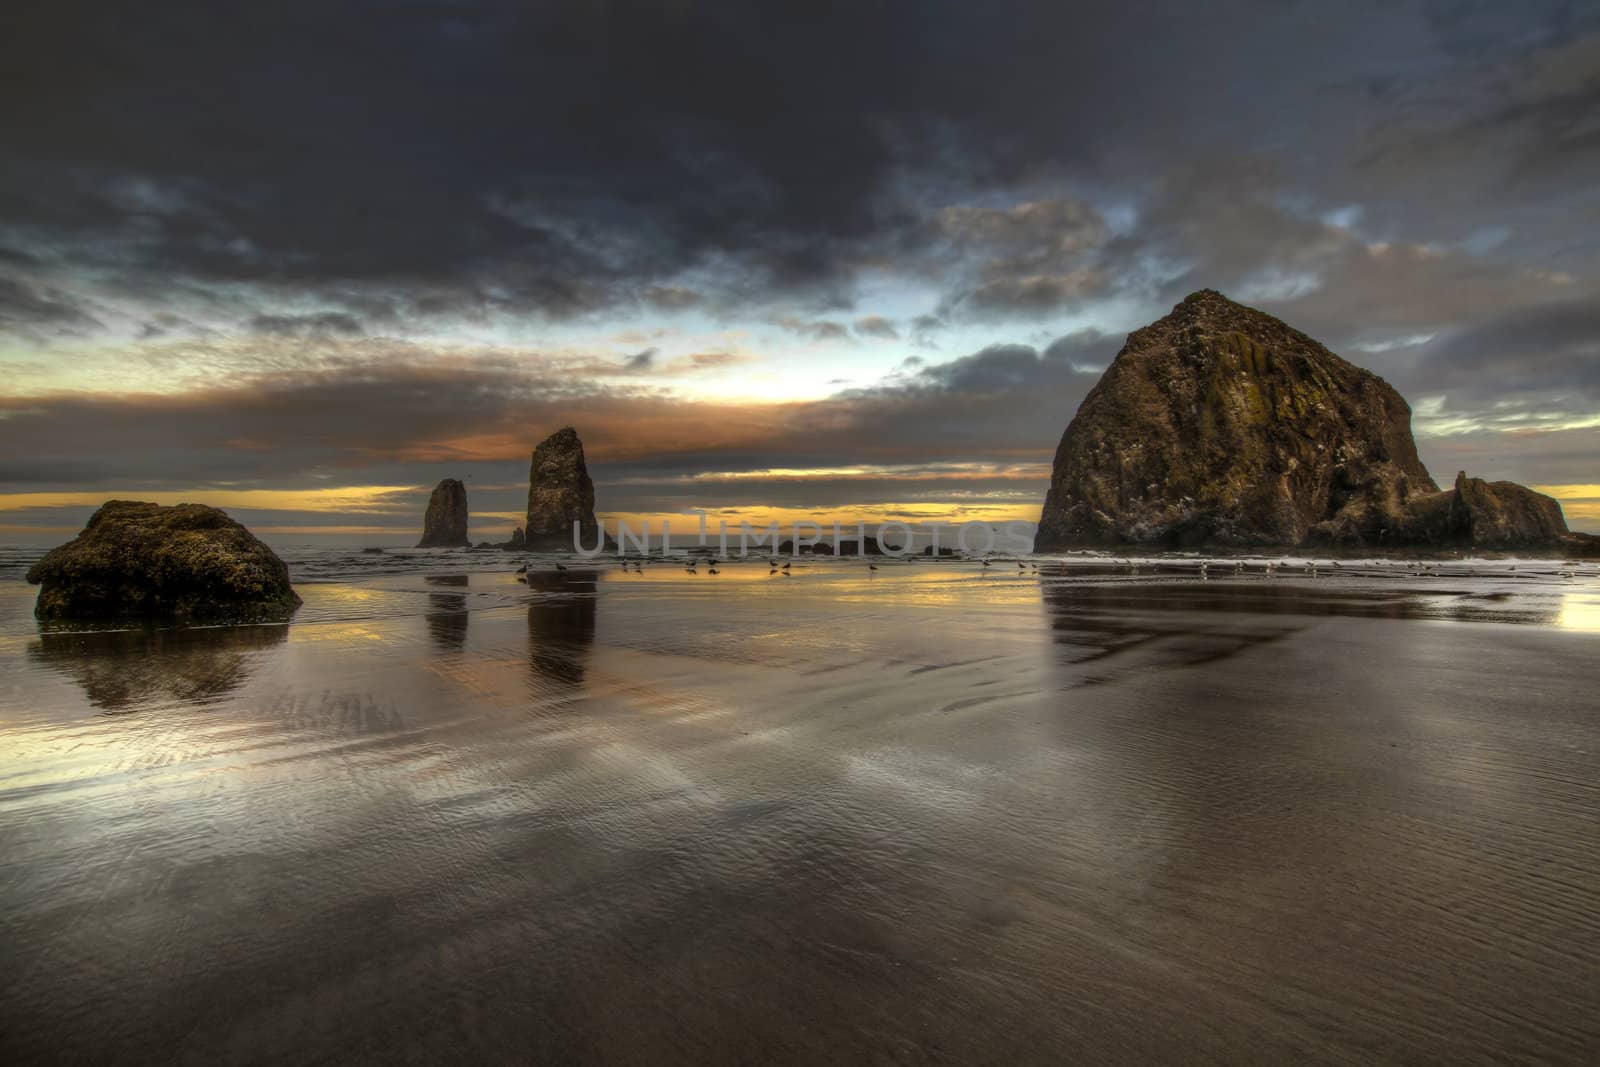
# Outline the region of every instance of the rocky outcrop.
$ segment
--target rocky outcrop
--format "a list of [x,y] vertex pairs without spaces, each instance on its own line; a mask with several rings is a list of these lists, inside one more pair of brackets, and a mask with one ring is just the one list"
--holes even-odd
[[[862,541],[854,540],[842,540],[838,543],[836,554],[840,556],[855,555],[886,555],[885,547],[880,545],[876,537],[868,535]],[[901,546],[887,545],[887,552],[898,553],[902,551]]]
[[1079,546],[1291,546],[1311,537],[1334,543],[1380,543],[1399,526],[1411,497],[1439,492],[1418,457],[1410,429],[1410,408],[1393,387],[1272,317],[1205,289],[1189,296],[1162,320],[1133,333],[1070,423],[1061,441],[1035,544],[1036,552]]
[[1510,550],[1529,548],[1561,548],[1569,535],[1559,501],[1510,481],[1487,482],[1459,472],[1452,490],[1410,500],[1399,539],[1407,544],[1426,547]]
[[[799,547],[799,554],[814,554],[819,555],[832,554],[832,549],[828,542],[822,540],[818,540],[813,542],[801,543]],[[794,540],[785,540],[779,545],[776,555],[796,555],[796,546]]]
[[486,541],[478,543],[474,548],[475,551],[484,550],[521,551],[526,547],[524,531],[521,527],[516,527],[507,541],[498,543],[494,543]]
[[592,549],[601,535],[594,511],[594,487],[587,470],[582,444],[575,429],[569,426],[554,433],[536,447],[532,454],[525,534],[526,548],[538,551],[571,551],[573,547],[573,522],[579,523],[583,546]]
[[422,548],[439,547],[451,548],[471,546],[468,536],[468,508],[464,484],[456,479],[447,478],[441,481],[432,492],[425,515],[423,536],[416,547]]
[[269,548],[221,510],[195,503],[164,507],[151,503],[112,500],[102,505],[76,539],[51,551],[28,571],[27,581],[41,586],[34,613],[42,620],[132,620],[181,624],[286,620],[302,603],[291,586],[285,564]]

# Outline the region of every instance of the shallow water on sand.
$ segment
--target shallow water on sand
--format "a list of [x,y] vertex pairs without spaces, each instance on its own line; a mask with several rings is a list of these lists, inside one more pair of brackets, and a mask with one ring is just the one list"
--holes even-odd
[[0,580],[0,1053],[5,1060],[429,1060],[1133,1062],[1594,1062],[1600,1037],[1600,569],[1552,564],[1326,565],[1281,576],[1188,560],[1006,564],[808,562],[784,576],[751,561],[689,576],[678,565],[537,567],[523,586],[504,564],[428,559],[295,570],[306,605],[290,625],[159,632],[41,633],[30,618],[33,588]]

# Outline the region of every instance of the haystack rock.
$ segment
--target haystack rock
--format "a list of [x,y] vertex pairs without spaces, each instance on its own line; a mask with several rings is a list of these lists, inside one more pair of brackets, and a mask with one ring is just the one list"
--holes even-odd
[[112,500],[96,511],[78,538],[49,552],[27,572],[27,581],[41,586],[34,613],[42,620],[126,620],[185,624],[286,620],[302,603],[291,587],[286,566],[274,552],[221,510],[195,503],[165,507],[152,503]]
[[1187,297],[1169,315],[1134,333],[1074,416],[1060,443],[1034,547],[1037,552],[1096,546],[1200,547],[1290,547],[1308,545],[1360,548],[1494,544],[1503,548],[1559,548],[1567,530],[1555,502],[1514,484],[1460,478],[1456,489],[1441,493],[1418,458],[1407,403],[1389,384],[1271,316],[1204,289]]
[[601,534],[594,511],[594,486],[587,470],[582,444],[575,429],[568,426],[549,436],[533,450],[530,471],[530,482],[524,539],[526,548],[536,551],[571,551],[573,547],[573,523],[579,523],[583,546],[592,550]]
[[447,478],[441,481],[432,492],[425,515],[423,536],[416,547],[470,547],[468,536],[468,507],[464,484],[456,479]]

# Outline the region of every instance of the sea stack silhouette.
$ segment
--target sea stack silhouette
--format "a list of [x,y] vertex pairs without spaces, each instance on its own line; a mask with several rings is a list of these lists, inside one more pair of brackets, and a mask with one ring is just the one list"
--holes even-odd
[[302,602],[291,586],[286,565],[273,551],[222,510],[190,502],[164,507],[153,503],[113,500],[101,505],[75,540],[51,550],[26,573],[28,582],[41,585],[34,615],[47,621],[110,620],[176,624],[205,624],[279,621],[289,618]]
[[425,515],[423,536],[416,546],[420,548],[441,547],[448,548],[469,547],[468,528],[468,509],[465,486],[459,479],[447,478],[440,481],[431,494]]
[[579,523],[583,547],[592,549],[602,536],[594,511],[594,486],[587,470],[582,443],[575,429],[569,425],[550,435],[533,450],[530,468],[530,482],[524,535],[526,548],[535,551],[571,551],[573,547],[573,522]]
[[1034,547],[1041,552],[1083,547],[1255,547],[1560,549],[1569,539],[1558,501],[1511,482],[1486,483],[1459,474],[1454,488],[1441,492],[1421,462],[1412,435],[1410,406],[1391,385],[1271,316],[1207,289],[1187,296],[1169,315],[1135,332],[1079,408],[1060,441]]

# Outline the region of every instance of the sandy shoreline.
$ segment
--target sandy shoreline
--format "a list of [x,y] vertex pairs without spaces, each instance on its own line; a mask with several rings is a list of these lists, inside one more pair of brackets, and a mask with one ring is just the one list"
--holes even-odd
[[1600,592],[1594,581],[1492,577],[1195,580],[1184,576],[974,574],[971,568],[819,565],[786,579],[747,563],[695,581],[676,570],[539,572],[530,590],[501,574],[403,575],[305,586],[306,607],[291,625],[166,634],[39,634],[26,615],[31,589],[0,582],[4,778],[0,782],[0,912],[12,964],[0,979],[6,1058],[369,1058],[603,1058],[620,1062],[881,1059],[991,1062],[1093,1060],[1583,1062],[1599,1044],[1600,771]]

